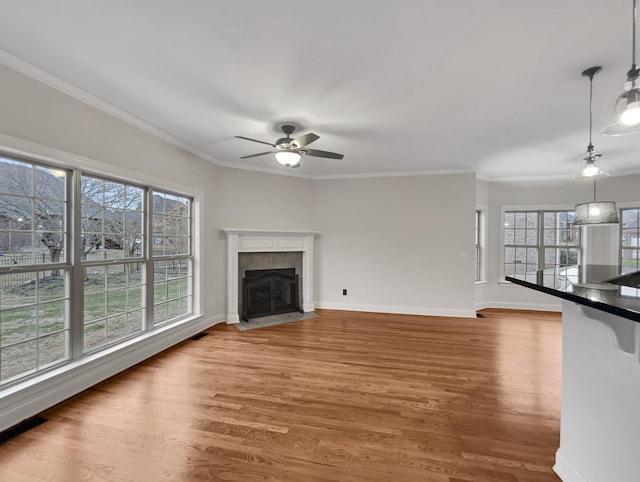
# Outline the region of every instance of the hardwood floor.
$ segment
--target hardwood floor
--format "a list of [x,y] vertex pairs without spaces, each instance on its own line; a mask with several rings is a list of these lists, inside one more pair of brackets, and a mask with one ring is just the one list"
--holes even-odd
[[561,329],[560,314],[502,310],[483,310],[485,318],[463,319],[318,310],[320,318],[240,333],[234,326],[216,325],[199,341],[187,341],[43,413],[48,421],[0,447],[0,480],[8,482],[35,481],[219,481],[364,482],[387,481],[479,482],[558,481],[551,469],[559,442],[561,374]]

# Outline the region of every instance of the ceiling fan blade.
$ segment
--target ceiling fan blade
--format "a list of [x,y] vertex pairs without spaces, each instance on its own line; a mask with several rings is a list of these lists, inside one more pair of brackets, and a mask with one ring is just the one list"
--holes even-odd
[[259,143],[269,145],[273,147],[275,147],[275,144],[268,142],[250,138],[242,136],[233,136],[240,139],[241,139]]
[[336,153],[326,151],[311,149],[305,149],[303,152],[307,155],[311,156],[327,158],[336,159],[343,159],[344,155]]
[[244,159],[256,157],[265,155],[274,153],[271,151],[266,151],[268,152],[263,152],[251,155],[243,156],[240,157],[240,159]]
[[291,141],[291,144],[293,144],[299,148],[301,148],[319,139],[317,135],[312,133],[308,133],[303,135],[296,138]]

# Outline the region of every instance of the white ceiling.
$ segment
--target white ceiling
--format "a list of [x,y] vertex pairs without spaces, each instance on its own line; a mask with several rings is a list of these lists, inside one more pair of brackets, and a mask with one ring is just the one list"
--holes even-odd
[[[317,178],[354,175],[467,170],[487,179],[574,178],[588,143],[588,80],[579,73],[592,65],[604,66],[594,83],[594,142],[604,168],[614,175],[640,172],[640,136],[602,137],[596,131],[611,122],[613,106],[631,63],[631,0],[539,0],[535,2],[492,0],[454,2],[450,0],[270,0],[133,0],[60,0],[0,3],[0,46],[4,62],[81,96],[81,90],[117,109],[108,111],[125,113],[162,132],[177,143],[219,164]],[[279,166],[270,155],[241,161],[240,156],[265,151],[269,147],[233,138],[236,134],[272,142],[279,136],[278,126],[287,121],[321,136],[311,147],[345,154],[343,161],[307,157],[296,171]]]

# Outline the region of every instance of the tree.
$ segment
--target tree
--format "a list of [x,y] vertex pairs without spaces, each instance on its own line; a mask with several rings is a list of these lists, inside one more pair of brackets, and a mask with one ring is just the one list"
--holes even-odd
[[[64,248],[64,223],[66,207],[65,198],[65,173],[45,167],[8,159],[0,159],[0,189],[4,194],[0,195],[0,211],[12,222],[7,222],[7,229],[10,235],[12,252],[28,247],[32,257],[32,263],[36,263],[36,247],[42,245],[48,249],[51,262],[59,262]],[[19,236],[15,235],[13,230],[18,230]]]

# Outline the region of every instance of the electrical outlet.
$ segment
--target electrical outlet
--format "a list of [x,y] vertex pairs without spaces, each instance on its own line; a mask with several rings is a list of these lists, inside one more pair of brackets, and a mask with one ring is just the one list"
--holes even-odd
[[343,289],[342,292],[342,293],[345,297],[347,294],[347,289]]

